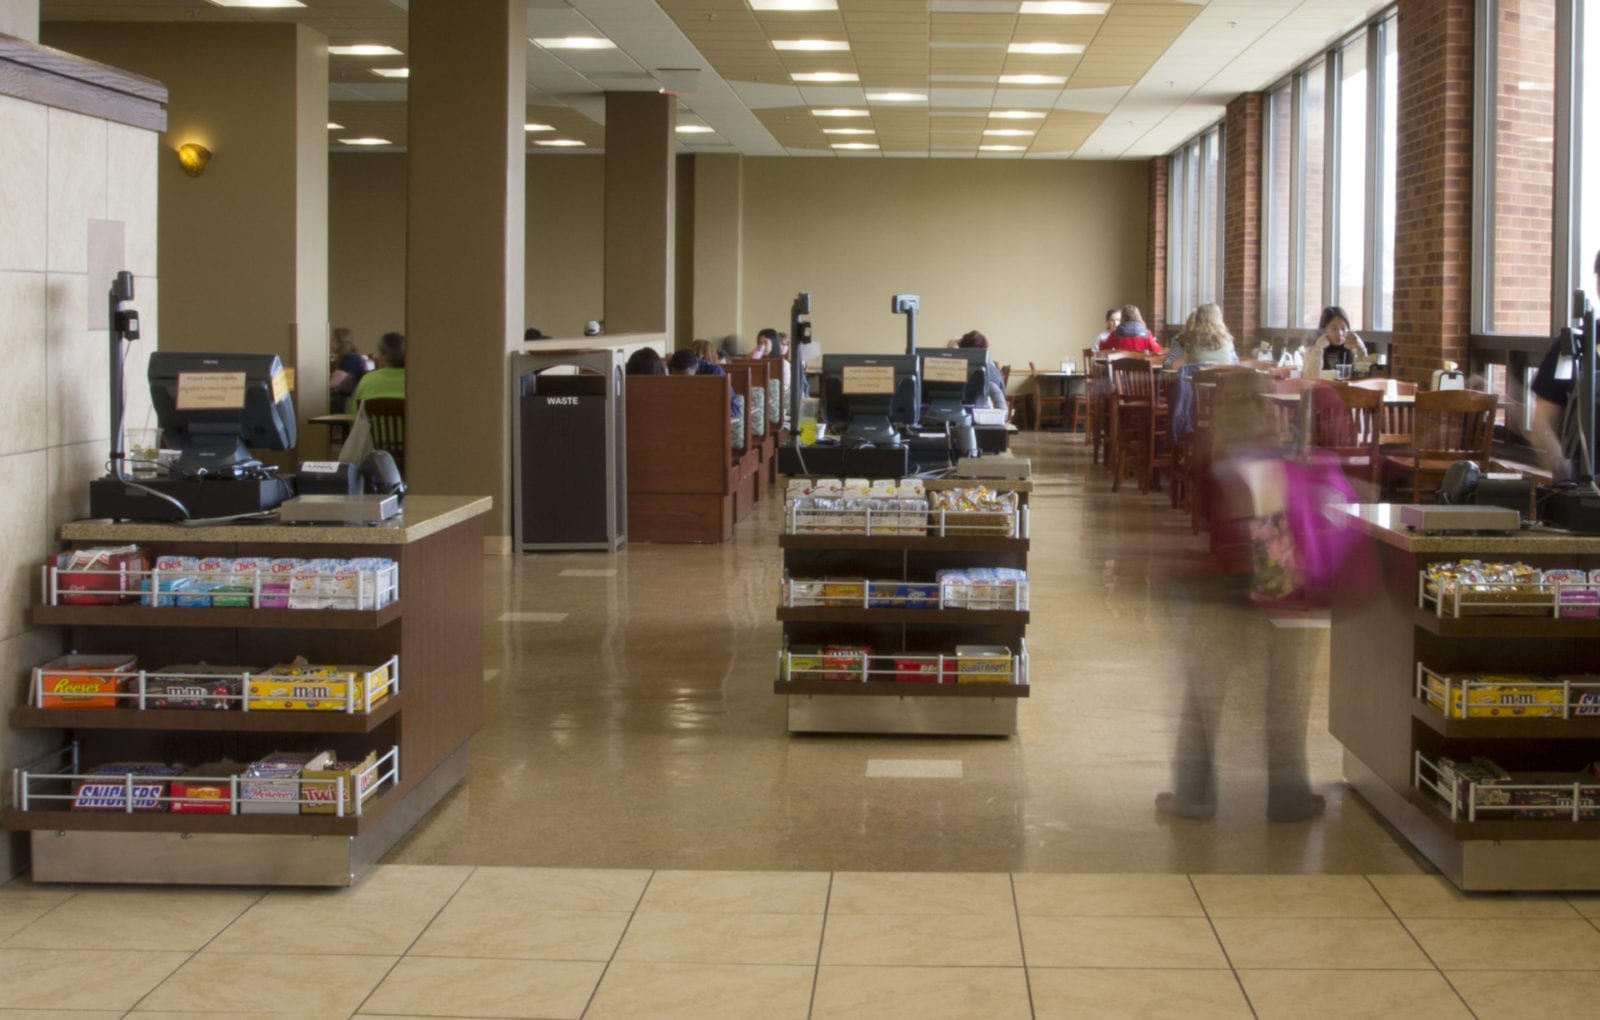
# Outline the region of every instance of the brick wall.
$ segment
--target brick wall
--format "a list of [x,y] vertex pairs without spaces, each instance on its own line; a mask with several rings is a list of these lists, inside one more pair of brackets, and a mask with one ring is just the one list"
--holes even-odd
[[1500,0],[1497,30],[1497,53],[1494,228],[1490,244],[1494,275],[1492,333],[1544,335],[1551,331],[1551,278],[1554,152],[1554,102],[1555,0]]
[[1471,246],[1474,4],[1469,0],[1400,0],[1398,30],[1399,71],[1397,120],[1399,163],[1397,168],[1392,372],[1400,377],[1423,381],[1444,360],[1465,362],[1469,317]]
[[1241,349],[1253,347],[1259,322],[1260,218],[1262,143],[1262,94],[1249,93],[1238,96],[1227,105],[1224,126],[1225,164],[1223,247],[1224,271],[1221,301],[1223,314]]
[[1143,309],[1147,325],[1152,332],[1160,334],[1166,322],[1168,193],[1169,187],[1169,157],[1162,156],[1150,160],[1147,211],[1149,226],[1147,249],[1147,299]]

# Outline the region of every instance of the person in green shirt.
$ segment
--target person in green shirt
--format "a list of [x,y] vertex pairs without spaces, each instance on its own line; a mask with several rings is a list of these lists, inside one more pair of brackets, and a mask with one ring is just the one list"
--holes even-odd
[[405,361],[406,343],[403,334],[392,332],[383,335],[378,344],[378,368],[362,376],[351,397],[352,406],[357,407],[367,399],[405,399]]

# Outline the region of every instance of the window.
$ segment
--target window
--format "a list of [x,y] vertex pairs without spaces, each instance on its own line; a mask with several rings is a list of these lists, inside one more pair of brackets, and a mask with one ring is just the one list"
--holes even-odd
[[1548,335],[1552,326],[1552,304],[1555,177],[1556,21],[1558,0],[1487,0],[1480,24],[1488,26],[1487,61],[1479,101],[1487,107],[1480,111],[1483,179],[1479,181],[1482,249],[1475,253],[1477,290],[1475,331],[1488,334]]
[[1366,253],[1368,139],[1366,128],[1368,109],[1367,40],[1363,37],[1341,48],[1338,61],[1338,133],[1335,145],[1337,164],[1337,218],[1334,250],[1336,254],[1334,303],[1345,308],[1350,316],[1350,325],[1357,330],[1365,327]]
[[1169,156],[1166,321],[1180,324],[1200,303],[1220,301],[1222,273],[1222,211],[1221,160],[1222,130],[1217,125],[1186,144]]
[[1292,204],[1292,85],[1286,84],[1269,94],[1265,118],[1263,185],[1266,192],[1262,206],[1264,214],[1262,245],[1263,269],[1261,274],[1263,325],[1269,327],[1288,327],[1290,311],[1291,212]]
[[1578,115],[1574,120],[1591,128],[1581,133],[1578,145],[1578,164],[1581,169],[1575,184],[1578,229],[1577,250],[1574,254],[1576,284],[1593,295],[1595,285],[1593,271],[1596,255],[1600,250],[1600,123],[1600,63],[1600,10],[1593,6],[1580,3],[1575,6],[1579,23],[1575,28],[1580,50],[1589,56],[1576,104]]
[[1375,131],[1378,153],[1371,170],[1373,186],[1379,197],[1373,226],[1374,235],[1369,256],[1371,268],[1367,278],[1373,298],[1369,306],[1372,328],[1387,331],[1393,328],[1394,235],[1396,215],[1396,175],[1398,144],[1398,54],[1396,17],[1389,17],[1376,25],[1371,35],[1379,59],[1375,60],[1377,100],[1371,107],[1376,123]]
[[1299,269],[1292,316],[1296,326],[1315,328],[1325,305],[1323,281],[1325,238],[1324,225],[1327,147],[1326,88],[1327,64],[1320,61],[1299,76],[1299,101],[1298,158],[1296,162],[1297,192],[1295,261]]

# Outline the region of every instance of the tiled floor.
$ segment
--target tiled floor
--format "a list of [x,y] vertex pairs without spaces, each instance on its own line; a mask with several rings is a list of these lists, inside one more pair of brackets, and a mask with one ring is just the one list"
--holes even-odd
[[384,865],[348,891],[51,889],[15,882],[0,893],[0,1016],[182,1016],[630,1018],[843,1018],[1166,1017],[1464,1017],[1593,1016],[1600,991],[1600,898],[1464,896],[1434,876],[632,871]]

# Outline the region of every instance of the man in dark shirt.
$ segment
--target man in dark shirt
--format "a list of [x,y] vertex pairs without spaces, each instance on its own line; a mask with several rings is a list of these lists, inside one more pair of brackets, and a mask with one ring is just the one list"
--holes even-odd
[[[1592,473],[1587,470],[1574,470],[1573,460],[1579,455],[1567,438],[1576,431],[1575,424],[1566,417],[1575,386],[1575,365],[1564,334],[1553,341],[1543,357],[1531,389],[1536,401],[1530,438],[1557,480]],[[1597,287],[1600,287],[1600,253],[1597,253],[1594,266]],[[1592,422],[1589,434],[1592,444],[1597,435]],[[1593,343],[1592,338],[1585,338],[1585,343]]]

